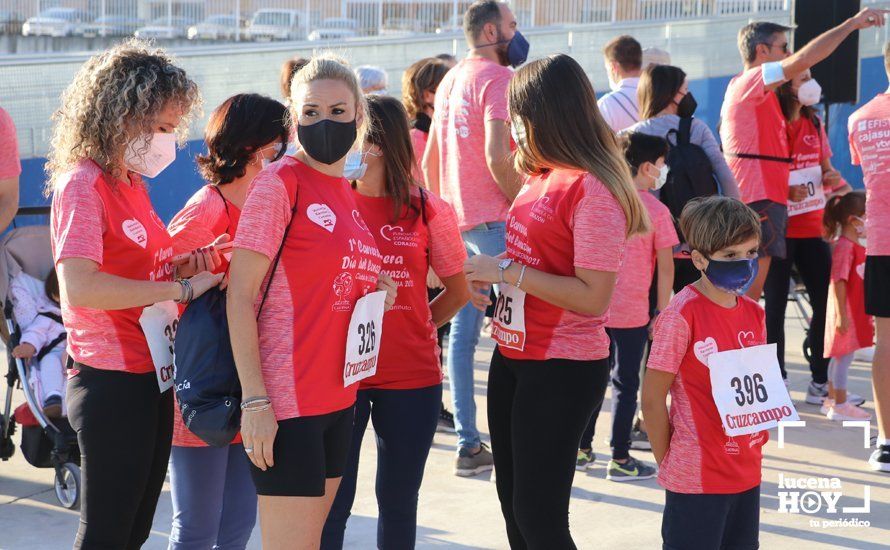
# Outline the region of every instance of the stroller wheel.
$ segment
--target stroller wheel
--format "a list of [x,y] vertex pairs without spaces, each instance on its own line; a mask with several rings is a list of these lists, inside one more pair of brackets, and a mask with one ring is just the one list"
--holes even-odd
[[55,484],[55,493],[61,505],[67,509],[77,509],[80,503],[81,481],[81,471],[78,465],[69,462],[64,464],[56,469]]
[[810,336],[808,330],[803,342],[802,349],[804,357],[809,364],[812,360],[812,348],[810,344]]

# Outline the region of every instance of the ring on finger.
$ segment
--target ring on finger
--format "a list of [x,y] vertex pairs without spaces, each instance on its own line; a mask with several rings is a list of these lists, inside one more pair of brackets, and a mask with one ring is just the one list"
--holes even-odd
[[244,450],[247,454],[250,454],[254,452],[254,448],[252,447],[245,447]]

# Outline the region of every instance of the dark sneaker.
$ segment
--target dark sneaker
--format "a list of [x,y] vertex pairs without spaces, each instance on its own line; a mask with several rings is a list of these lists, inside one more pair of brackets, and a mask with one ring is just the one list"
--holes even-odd
[[636,450],[651,450],[651,444],[649,440],[647,432],[643,431],[637,427],[631,432],[631,439],[630,448]]
[[806,403],[816,405],[822,405],[823,401],[828,395],[827,383],[817,384],[815,382],[811,381],[808,386],[805,401]]
[[576,466],[576,470],[581,471],[585,471],[588,469],[593,467],[595,460],[595,454],[590,450],[585,450],[579,449],[577,453]]
[[470,477],[481,473],[493,469],[493,457],[488,447],[483,443],[478,451],[474,453],[471,448],[461,447],[458,451],[458,455],[455,461],[455,467],[454,471],[455,475],[462,477]]
[[443,404],[441,408],[437,428],[437,432],[452,433],[456,433],[454,418],[454,416]]
[[59,418],[62,414],[62,405],[61,396],[53,395],[45,400],[42,407],[44,415],[48,418]]
[[890,445],[883,445],[874,451],[869,460],[869,464],[872,470],[883,472],[890,472]]
[[619,482],[651,479],[657,475],[657,469],[642,462],[630,456],[628,461],[622,464],[615,461],[614,459],[609,462],[606,479]]

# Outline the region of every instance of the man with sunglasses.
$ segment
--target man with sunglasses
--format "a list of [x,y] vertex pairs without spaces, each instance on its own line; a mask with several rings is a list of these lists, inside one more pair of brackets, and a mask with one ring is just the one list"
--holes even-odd
[[789,186],[791,159],[784,117],[774,90],[783,83],[828,57],[846,37],[857,30],[883,25],[888,10],[866,8],[836,27],[816,37],[798,52],[790,53],[788,35],[789,27],[771,22],[753,22],[742,28],[738,35],[738,45],[744,66],[743,72],[733,78],[727,89],[721,111],[721,137],[727,162],[738,182],[741,199],[759,214],[762,225],[762,235],[758,275],[748,294],[752,299],[759,300],[770,264],[771,257],[784,258],[786,253],[785,239],[788,200],[799,201],[805,197],[806,186]]

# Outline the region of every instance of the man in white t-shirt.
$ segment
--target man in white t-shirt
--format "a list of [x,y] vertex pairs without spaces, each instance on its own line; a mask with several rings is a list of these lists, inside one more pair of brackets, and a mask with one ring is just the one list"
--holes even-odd
[[639,109],[637,95],[637,88],[642,67],[642,49],[640,43],[631,36],[624,35],[615,38],[606,44],[603,51],[611,92],[598,99],[598,106],[605,120],[616,133],[631,126],[639,121]]

